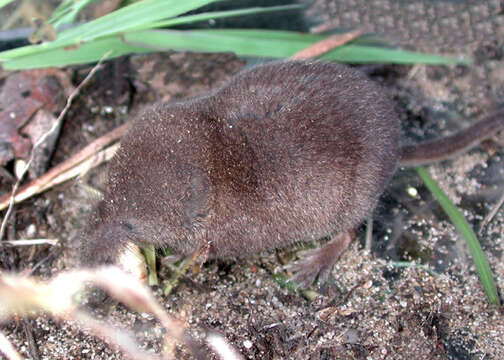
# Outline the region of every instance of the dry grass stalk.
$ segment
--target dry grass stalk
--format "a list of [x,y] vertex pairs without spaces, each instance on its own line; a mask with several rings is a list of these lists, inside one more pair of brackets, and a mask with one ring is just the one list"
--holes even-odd
[[49,245],[53,246],[58,244],[58,239],[21,239],[19,240],[6,240],[1,243],[6,244],[12,246],[24,246],[43,245]]
[[362,29],[358,29],[342,34],[338,34],[331,36],[316,43],[298,52],[291,57],[291,59],[308,59],[315,58],[335,48],[343,45],[353,40],[362,35]]
[[[36,313],[48,313],[57,318],[77,322],[82,329],[86,329],[91,333],[119,349],[131,359],[160,359],[160,357],[141,351],[138,343],[127,333],[95,319],[86,312],[78,308],[78,303],[74,300],[83,290],[86,284],[90,283],[103,289],[114,298],[135,311],[152,314],[156,317],[167,331],[167,335],[175,339],[180,343],[186,343],[193,348],[193,342],[185,336],[185,323],[168,315],[156,301],[149,289],[138,280],[117,267],[105,267],[93,270],[76,270],[62,273],[48,281],[39,281],[33,278],[12,274],[3,274],[0,278],[0,321],[5,321],[14,316],[30,316]],[[4,337],[3,342],[0,337],[0,352],[14,354],[12,345]],[[15,359],[13,354],[10,358]]]
[[22,356],[19,354],[4,334],[0,332],[0,354],[2,354],[9,360],[23,360]]
[[10,204],[13,198],[14,203],[18,203],[49,189],[68,180],[86,173],[90,169],[99,165],[111,159],[119,147],[119,143],[106,147],[110,144],[120,139],[120,137],[126,133],[130,124],[125,124],[111,131],[105,135],[94,141],[69,159],[56,166],[45,174],[22,187],[16,193],[14,199],[11,194],[0,197],[0,210],[4,209]]

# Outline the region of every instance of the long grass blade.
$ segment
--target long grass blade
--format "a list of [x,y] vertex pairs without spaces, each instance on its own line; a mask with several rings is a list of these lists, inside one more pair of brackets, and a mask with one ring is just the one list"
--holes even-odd
[[223,18],[250,15],[257,15],[263,13],[267,13],[271,12],[293,10],[301,8],[301,6],[296,4],[292,5],[263,7],[257,7],[235,10],[209,12],[192,15],[182,16],[172,19],[164,20],[153,23],[150,28],[170,27],[198,22]]
[[[126,33],[102,38],[76,45],[39,51],[23,56],[18,56],[7,61],[0,55],[0,60],[4,60],[3,67],[10,70],[28,68],[36,68],[52,66],[62,66],[97,61],[105,52],[112,50],[111,58],[130,53],[140,53],[171,50],[209,52],[233,52],[240,56],[246,56],[266,58],[286,58],[317,41],[321,40],[324,36],[282,31],[252,30],[201,30],[195,31],[173,30],[147,30]],[[363,45],[356,42],[334,50],[326,54],[323,58],[332,60],[359,63],[370,62],[443,64],[462,62],[462,60],[434,55],[403,51],[388,48]]]
[[62,41],[70,39],[78,39],[81,41],[85,41],[137,28],[142,25],[147,26],[160,20],[177,16],[184,13],[214,2],[219,0],[188,0],[184,1],[176,0],[146,0],[137,2],[82,25],[77,27],[66,30],[60,33],[58,37],[58,41]]
[[[213,30],[191,31],[157,30],[150,30],[123,34],[125,41],[136,46],[149,48],[158,51],[171,49],[176,50],[185,50],[209,52],[231,51],[240,56],[251,56],[269,58],[281,58],[288,57],[314,43],[324,38],[325,36],[283,31],[259,30]],[[322,58],[335,61],[354,63],[378,63],[382,62],[404,64],[420,63],[431,64],[441,64],[464,63],[466,60],[375,46],[361,45],[358,41],[335,49],[325,54]]]
[[1,8],[5,6],[14,1],[15,0],[0,0],[0,8]]
[[63,0],[60,4],[54,11],[51,17],[48,21],[55,29],[65,24],[70,24],[74,22],[77,14],[87,6],[97,0]]
[[108,59],[132,53],[141,53],[150,52],[151,50],[127,44],[117,36],[100,39],[80,45],[61,48],[51,49],[47,51],[41,52],[26,56],[18,57],[10,61],[2,63],[3,68],[7,70],[28,69],[65,66],[79,64],[95,62],[99,60],[104,54],[113,49]]
[[497,294],[496,288],[488,262],[482,250],[478,240],[474,232],[462,215],[446,195],[429,175],[425,169],[418,166],[417,171],[429,190],[440,204],[445,212],[449,217],[454,225],[462,235],[466,242],[469,248],[478,273],[479,277],[490,303],[494,305],[499,305],[499,298]]
[[17,57],[33,55],[50,50],[61,48],[78,46],[91,41],[96,40],[101,37],[116,35],[121,32],[142,28],[149,28],[151,24],[161,20],[171,18],[200,7],[221,0],[188,0],[184,1],[176,0],[144,0],[122,8],[92,21],[60,32],[56,40],[36,45],[27,46],[7,51],[0,53],[0,62],[11,60]]

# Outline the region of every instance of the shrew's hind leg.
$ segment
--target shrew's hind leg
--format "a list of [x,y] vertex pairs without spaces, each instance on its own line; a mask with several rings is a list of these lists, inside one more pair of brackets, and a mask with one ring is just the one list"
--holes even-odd
[[330,241],[320,248],[304,251],[301,254],[303,258],[288,266],[289,270],[295,273],[289,280],[301,287],[305,288],[313,284],[317,276],[320,284],[324,283],[327,279],[334,265],[343,252],[347,249],[355,237],[356,233],[353,229],[352,230],[334,235]]

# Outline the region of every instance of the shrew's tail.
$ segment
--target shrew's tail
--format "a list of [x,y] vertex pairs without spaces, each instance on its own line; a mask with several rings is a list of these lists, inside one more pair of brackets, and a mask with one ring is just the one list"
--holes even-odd
[[469,150],[483,141],[493,136],[495,133],[504,129],[504,107],[487,116],[482,120],[450,136],[430,141],[412,145],[405,145],[400,148],[400,165],[407,166],[413,166],[436,162],[444,160],[453,157]]

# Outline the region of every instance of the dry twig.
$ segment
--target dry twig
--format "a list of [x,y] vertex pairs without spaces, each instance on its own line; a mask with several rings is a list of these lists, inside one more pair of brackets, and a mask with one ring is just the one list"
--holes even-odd
[[[14,199],[14,203],[18,203],[27,199],[32,196],[47,190],[54,186],[84,173],[90,169],[112,158],[119,145],[116,144],[103,149],[106,146],[116,141],[127,132],[130,124],[125,124],[111,131],[105,135],[94,141],[69,159],[56,166],[45,174],[22,187],[16,193]],[[7,195],[0,198],[0,211],[8,206],[12,200],[12,195]]]
[[357,29],[347,33],[334,35],[320,41],[298,52],[291,57],[291,59],[310,59],[315,58],[335,48],[343,45],[359,37],[363,33],[361,29]]
[[49,245],[53,246],[57,244],[58,243],[58,239],[21,239],[19,240],[7,240],[3,241],[3,244],[5,244],[13,246],[24,246],[43,245]]

